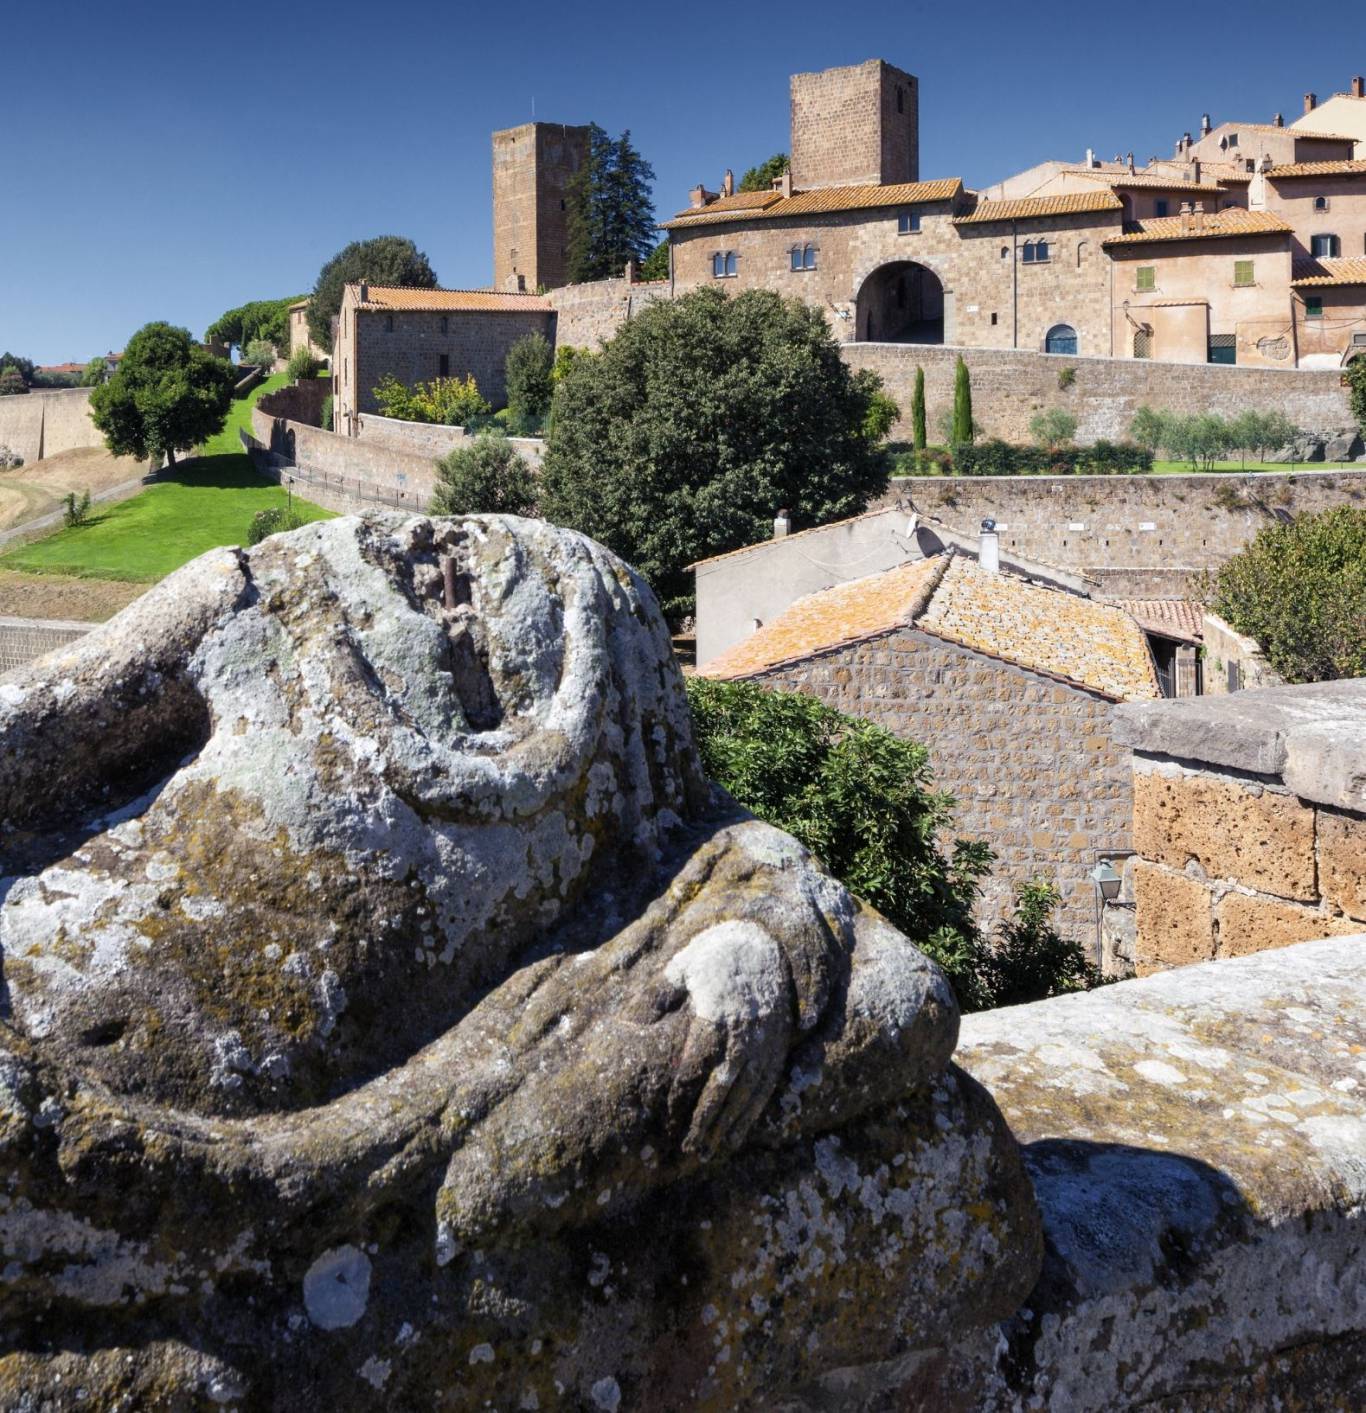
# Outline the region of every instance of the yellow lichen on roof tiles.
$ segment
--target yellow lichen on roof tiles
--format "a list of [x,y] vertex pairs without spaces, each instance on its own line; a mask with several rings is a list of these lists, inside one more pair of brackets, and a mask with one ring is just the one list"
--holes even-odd
[[1166,217],[1126,223],[1122,234],[1108,237],[1102,242],[1106,247],[1121,244],[1137,244],[1160,241],[1224,238],[1245,235],[1266,235],[1292,232],[1292,227],[1278,216],[1266,211],[1251,211],[1233,207],[1203,215]]
[[1296,287],[1309,287],[1366,284],[1366,257],[1344,257],[1338,258],[1303,259],[1294,261],[1292,285]]
[[1366,161],[1358,160],[1339,160],[1297,163],[1274,166],[1267,171],[1266,175],[1273,179],[1343,175],[1366,175]]
[[948,178],[916,183],[833,187],[801,192],[765,205],[762,209],[718,209],[720,202],[681,213],[674,220],[664,223],[660,229],[695,227],[721,221],[823,214],[851,210],[922,204],[953,200],[962,190],[961,178]]
[[[357,299],[357,307],[366,310],[446,311],[451,310],[485,311],[494,310],[551,310],[549,300],[539,295],[488,290],[459,290],[386,287],[368,285],[364,302]],[[359,295],[359,285],[353,284],[346,287]]]
[[909,622],[947,564],[946,555],[906,563],[891,570],[835,586],[797,600],[771,622],[698,668],[700,676],[723,679],[752,676],[784,663],[879,634]]
[[1113,192],[1100,187],[1096,192],[1075,193],[1052,196],[1026,198],[1015,200],[981,201],[973,212],[955,218],[955,224],[978,224],[987,222],[1009,220],[1023,220],[1057,215],[1084,214],[1122,209],[1123,203]]
[[955,556],[916,624],[927,631],[1024,667],[1074,682],[1120,700],[1150,699],[1161,695],[1143,631],[1130,614],[1113,605],[1033,584],[1010,574],[987,572],[974,560]]

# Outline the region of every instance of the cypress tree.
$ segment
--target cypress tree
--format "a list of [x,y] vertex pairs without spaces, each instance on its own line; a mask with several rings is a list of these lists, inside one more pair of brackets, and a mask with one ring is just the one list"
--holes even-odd
[[973,442],[973,420],[969,371],[960,354],[956,362],[953,424],[952,442],[956,445],[967,445]]
[[918,451],[923,451],[927,446],[925,392],[925,379],[923,367],[917,367],[913,394],[912,413],[913,447]]

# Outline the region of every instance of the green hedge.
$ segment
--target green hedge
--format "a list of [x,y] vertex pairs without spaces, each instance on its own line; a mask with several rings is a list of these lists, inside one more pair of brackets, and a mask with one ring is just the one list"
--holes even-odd
[[1144,474],[1152,472],[1154,453],[1132,443],[1100,441],[1088,446],[1066,446],[1050,449],[1033,445],[1011,444],[998,439],[991,439],[977,444],[957,446],[952,449],[953,474],[967,476],[1090,475]]

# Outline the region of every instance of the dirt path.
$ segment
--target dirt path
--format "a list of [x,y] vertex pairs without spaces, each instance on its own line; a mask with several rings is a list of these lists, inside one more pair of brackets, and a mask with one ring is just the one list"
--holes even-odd
[[146,466],[136,458],[116,458],[103,448],[79,448],[0,474],[0,530],[12,528],[58,508],[63,497],[70,491],[80,493],[88,489],[94,494],[104,489],[136,478],[145,472]]
[[63,619],[88,622],[104,622],[146,591],[151,585],[115,581],[20,573],[0,569],[0,616]]

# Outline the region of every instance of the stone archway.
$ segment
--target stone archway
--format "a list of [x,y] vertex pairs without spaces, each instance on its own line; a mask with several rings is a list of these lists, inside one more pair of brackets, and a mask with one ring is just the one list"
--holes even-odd
[[870,273],[859,290],[856,307],[856,341],[928,344],[943,344],[945,335],[945,291],[939,276],[929,267],[910,261],[896,261],[881,266]]

